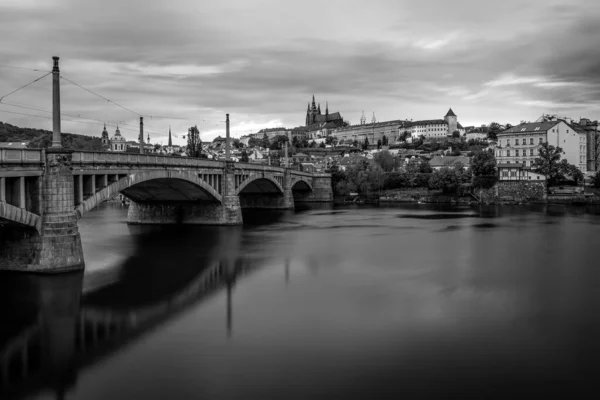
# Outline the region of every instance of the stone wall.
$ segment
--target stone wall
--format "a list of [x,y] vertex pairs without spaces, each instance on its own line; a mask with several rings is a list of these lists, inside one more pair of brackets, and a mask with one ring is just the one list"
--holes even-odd
[[509,204],[520,203],[545,202],[547,198],[546,186],[545,182],[526,181],[500,181],[493,187],[489,189],[482,189],[476,194],[484,204]]

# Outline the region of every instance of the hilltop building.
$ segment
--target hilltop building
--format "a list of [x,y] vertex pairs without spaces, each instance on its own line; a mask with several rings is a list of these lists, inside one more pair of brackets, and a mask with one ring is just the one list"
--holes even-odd
[[320,104],[316,105],[314,94],[311,103],[308,104],[306,114],[305,123],[308,139],[314,139],[329,136],[334,129],[347,125],[343,120],[339,112],[329,113],[327,102],[326,105],[325,114],[322,114]]
[[403,133],[409,134],[413,140],[423,135],[425,139],[442,139],[452,135],[457,130],[461,136],[465,133],[465,128],[458,122],[456,113],[450,108],[443,119],[424,120],[414,121],[407,121]]
[[373,122],[369,124],[365,123],[364,113],[360,125],[355,125],[334,129],[331,134],[338,140],[338,144],[350,144],[357,140],[360,143],[364,143],[365,139],[368,139],[370,145],[376,144],[378,140],[383,140],[384,135],[390,143],[394,143],[398,139],[400,131],[403,129],[406,123],[405,121],[398,120],[379,122]]

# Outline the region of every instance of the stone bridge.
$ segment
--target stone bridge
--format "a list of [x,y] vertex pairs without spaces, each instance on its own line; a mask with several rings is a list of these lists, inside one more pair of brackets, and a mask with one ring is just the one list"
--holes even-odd
[[288,169],[254,164],[141,154],[101,152],[67,151],[61,148],[42,149],[0,149],[0,269],[20,270],[40,272],[56,272],[83,268],[84,262],[77,220],[101,203],[121,193],[131,201],[128,213],[128,223],[143,224],[204,224],[231,225],[243,223],[241,209],[292,209],[297,202],[329,202],[333,200],[330,175],[305,173]]

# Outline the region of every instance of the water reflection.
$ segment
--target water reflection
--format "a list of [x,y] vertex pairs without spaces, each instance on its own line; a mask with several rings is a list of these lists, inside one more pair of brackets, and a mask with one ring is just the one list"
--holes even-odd
[[19,397],[42,391],[51,391],[55,398],[61,399],[75,384],[79,370],[118,350],[122,346],[193,304],[197,304],[222,290],[227,294],[225,326],[228,337],[233,334],[234,288],[239,280],[259,267],[262,261],[260,257],[241,257],[242,227],[169,227],[161,229],[150,228],[145,234],[138,235],[134,241],[136,250],[120,267],[119,280],[82,295],[83,272],[52,276],[5,273],[0,274],[0,303],[2,319],[0,326],[0,398]]

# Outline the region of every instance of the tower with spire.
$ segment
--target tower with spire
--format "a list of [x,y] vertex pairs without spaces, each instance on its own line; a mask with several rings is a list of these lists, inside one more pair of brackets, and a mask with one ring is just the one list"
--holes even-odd
[[169,125],[169,132],[168,147],[171,148],[172,148],[172,139],[171,128]]
[[366,123],[366,116],[365,118],[364,109],[362,112],[362,115],[360,119],[360,125],[365,125]]

